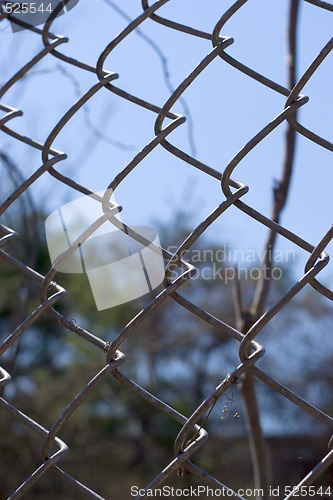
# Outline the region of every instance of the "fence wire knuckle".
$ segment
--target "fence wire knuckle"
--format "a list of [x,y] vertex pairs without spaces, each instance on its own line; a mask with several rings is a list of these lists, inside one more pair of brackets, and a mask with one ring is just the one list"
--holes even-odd
[[[158,146],[163,147],[167,153],[183,160],[187,165],[220,182],[222,201],[206,218],[199,223],[173,253],[163,248],[163,256],[166,264],[163,288],[118,334],[113,342],[102,339],[57,310],[57,305],[66,299],[66,290],[56,283],[57,267],[55,263],[45,276],[10,254],[13,247],[19,244],[17,231],[0,223],[0,257],[21,276],[38,284],[40,288],[39,304],[3,342],[0,347],[1,356],[20,339],[41,315],[48,315],[69,333],[80,337],[80,341],[90,343],[105,353],[105,364],[68,405],[48,430],[12,405],[4,398],[0,398],[0,407],[43,439],[41,450],[41,464],[9,498],[17,499],[30,492],[32,487],[42,477],[52,472],[86,498],[103,499],[100,495],[66,473],[60,462],[69,449],[58,436],[72,414],[106,378],[112,376],[115,382],[182,426],[174,442],[174,459],[145,487],[145,492],[162,484],[182,467],[209,486],[231,492],[230,488],[192,462],[198,449],[204,447],[209,434],[204,427],[206,413],[245,373],[250,372],[270,388],[333,430],[333,418],[303,399],[255,365],[265,354],[265,348],[256,340],[257,334],[308,284],[320,294],[333,301],[333,291],[319,282],[319,275],[330,259],[324,250],[333,237],[333,227],[329,229],[319,242],[308,242],[273,218],[267,217],[245,202],[249,186],[231,177],[237,174],[237,167],[247,155],[282,123],[287,124],[298,134],[326,149],[333,151],[333,144],[298,122],[296,111],[307,104],[309,97],[299,94],[333,48],[333,38],[326,44],[292,89],[287,88],[233,58],[226,50],[234,44],[234,38],[224,35],[228,22],[248,0],[238,0],[219,19],[211,33],[165,18],[158,14],[159,10],[169,0],[159,0],[149,5],[148,0],[142,0],[142,13],[108,44],[100,54],[95,67],[61,52],[62,44],[70,50],[70,38],[52,33],[52,25],[62,7],[60,2],[43,27],[39,28],[17,21],[43,42],[43,48],[1,87],[0,94],[0,110],[4,113],[0,120],[1,134],[41,152],[42,163],[0,205],[0,216],[41,177],[49,174],[70,189],[86,195],[94,194],[90,188],[61,173],[67,158],[66,153],[54,149],[57,137],[80,109],[85,107],[96,93],[111,92],[114,98],[127,101],[156,116],[152,138],[108,184],[102,203],[104,215],[98,220],[70,246],[57,263],[65,262],[82,243],[106,220],[117,222],[115,216],[121,208],[110,200],[111,194],[138,165]],[[201,308],[181,294],[181,288],[196,272],[195,266],[183,259],[185,253],[217,218],[221,217],[230,207],[234,207],[272,232],[279,235],[309,253],[303,276],[257,318],[245,333]],[[238,340],[240,364],[234,368],[189,416],[185,416],[123,374],[122,365],[126,363],[126,349],[122,350],[125,339],[135,336],[135,329],[155,310],[168,298],[176,302],[192,315],[217,328],[221,335]],[[228,66],[285,98],[285,103],[280,113],[251,138],[223,169],[219,171],[172,144],[172,133],[185,122],[187,117],[174,111],[188,88],[216,59],[219,64]],[[162,25],[161,29],[174,30],[212,43],[207,48],[207,54],[170,95],[165,104],[161,107],[117,86],[118,73],[104,69],[112,66],[112,51],[147,20]],[[16,109],[7,99],[6,93],[25,77],[41,60],[56,58],[72,67],[95,74],[97,81],[59,120],[43,142],[20,133],[17,125],[25,110]],[[298,486],[309,485],[333,463],[332,449]],[[333,8],[329,2],[318,0],[303,0],[329,13]],[[11,374],[0,366],[0,386],[4,387],[11,383]],[[2,1],[0,20],[16,20],[5,12]],[[178,277],[172,278],[174,268],[179,270]],[[243,499],[233,490],[233,498]],[[139,241],[139,234],[132,236]]]

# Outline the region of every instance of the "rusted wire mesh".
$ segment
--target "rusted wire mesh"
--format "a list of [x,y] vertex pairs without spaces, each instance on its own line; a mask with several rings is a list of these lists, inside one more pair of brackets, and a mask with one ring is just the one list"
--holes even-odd
[[[100,499],[97,489],[93,491],[65,472],[60,464],[68,450],[66,443],[57,437],[61,429],[76,410],[107,377],[111,377],[154,407],[183,426],[174,441],[174,457],[157,476],[152,478],[145,491],[159,487],[172,475],[183,469],[200,479],[202,483],[238,499],[243,498],[223,483],[223,472],[220,478],[213,477],[193,463],[197,450],[205,445],[208,435],[202,423],[203,418],[220,397],[245,374],[251,373],[269,387],[333,430],[333,418],[308,402],[258,368],[257,361],[265,355],[264,347],[255,339],[265,325],[297,294],[308,284],[328,299],[333,300],[333,292],[319,281],[320,272],[327,265],[329,258],[324,251],[333,236],[332,228],[316,243],[306,241],[279,223],[279,216],[286,198],[288,175],[276,191],[276,207],[271,219],[246,204],[247,185],[232,178],[237,165],[266,137],[283,122],[288,122],[291,135],[300,134],[321,147],[333,152],[333,144],[323,137],[317,135],[297,121],[296,111],[307,103],[308,98],[300,92],[333,47],[333,38],[328,42],[298,81],[287,88],[259,73],[230,56],[226,50],[234,41],[231,37],[223,35],[226,23],[248,0],[239,0],[223,14],[210,33],[160,17],[156,12],[169,0],[159,0],[150,6],[147,0],[142,0],[142,14],[128,25],[101,53],[95,67],[63,54],[60,47],[70,39],[51,33],[52,24],[60,10],[61,3],[51,14],[43,29],[24,26],[43,40],[44,48],[3,86],[0,93],[2,116],[0,122],[2,133],[42,152],[42,164],[1,204],[0,213],[4,213],[39,177],[50,174],[70,189],[89,196],[93,191],[61,173],[59,164],[66,161],[66,154],[53,148],[57,136],[78,110],[84,106],[94,94],[104,89],[156,115],[155,128],[153,138],[114,179],[106,188],[104,196],[100,198],[106,219],[113,220],[118,206],[111,201],[111,194],[132,171],[159,145],[204,175],[212,177],[221,184],[221,204],[194,229],[173,254],[163,249],[166,266],[163,288],[147,306],[125,326],[112,343],[105,341],[58,312],[57,303],[65,299],[66,291],[55,282],[56,272],[54,267],[44,276],[2,249],[18,235],[13,229],[1,225],[2,234],[0,256],[20,274],[40,284],[40,305],[26,317],[1,345],[0,352],[2,356],[40,316],[47,314],[68,331],[106,353],[105,366],[82,390],[63,412],[50,429],[46,429],[13,406],[5,398],[0,399],[2,409],[44,438],[41,454],[41,464],[12,495],[12,499],[28,494],[37,481],[51,471],[86,497]],[[182,285],[195,275],[195,267],[181,258],[184,254],[217,218],[233,206],[269,229],[272,245],[277,233],[310,254],[302,277],[269,308],[265,307],[266,283],[260,283],[251,318],[246,327],[241,316],[237,329],[199,307],[181,294]],[[137,326],[167,299],[174,300],[189,312],[219,329],[221,335],[230,337],[238,341],[240,362],[197,407],[188,418],[122,374],[122,366],[126,361],[126,352],[122,352],[124,340],[135,336]],[[246,144],[222,171],[218,171],[172,144],[172,132],[186,121],[186,117],[175,113],[172,109],[185,91],[214,60],[231,67],[286,98],[284,109]],[[178,30],[192,37],[198,37],[211,41],[213,48],[173,92],[162,108],[116,86],[117,74],[106,69],[108,55],[148,18],[173,30]],[[97,76],[97,81],[67,112],[52,129],[44,143],[40,143],[32,138],[24,136],[15,130],[16,118],[24,113],[6,102],[6,92],[21,79],[42,59],[53,57]],[[333,463],[333,452],[332,448],[318,464],[297,486],[309,486]],[[319,0],[304,0],[332,15],[333,5]],[[62,258],[67,259],[89,235],[83,234],[69,249]],[[1,387],[11,383],[11,375],[1,368]],[[1,19],[10,18],[2,2]],[[179,270],[177,278],[172,275],[176,266]],[[292,498],[295,494],[291,493],[286,498]]]

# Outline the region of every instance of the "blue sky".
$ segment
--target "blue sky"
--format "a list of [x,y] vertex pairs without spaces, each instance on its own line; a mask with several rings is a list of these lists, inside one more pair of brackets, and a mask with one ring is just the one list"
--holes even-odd
[[[183,95],[190,110],[197,158],[221,172],[239,149],[264,126],[283,110],[286,98],[243,75],[217,57]],[[59,170],[96,191],[103,189],[128,162],[154,135],[155,114],[139,108],[102,88],[88,104],[90,121],[101,134],[125,145],[126,150],[97,138],[86,124],[87,111],[81,109],[56,139],[54,147],[67,153],[68,159],[59,165]],[[130,174],[115,193],[117,201],[124,207],[122,218],[127,224],[154,224],[165,223],[172,219],[175,210],[180,210],[188,216],[189,227],[194,227],[224,199],[219,182],[196,170],[158,147]],[[24,115],[11,121],[9,126],[43,143],[57,122],[73,103],[96,82],[96,76],[70,66],[48,55],[32,71],[30,76],[18,83],[5,96],[2,102],[23,110]],[[286,87],[286,37],[288,6],[287,0],[251,0],[225,25],[222,35],[233,37],[236,42],[225,50],[232,56]],[[313,244],[317,243],[332,223],[332,153],[298,135],[296,163],[288,202],[282,218],[282,224]],[[80,0],[78,6],[55,22],[53,31],[69,37],[69,42],[60,46],[60,51],[94,65],[105,46],[127,25],[127,21],[104,0],[92,1]],[[171,93],[166,85],[160,58],[144,39],[133,33],[115,49],[105,63],[105,68],[119,74],[116,85],[161,107]],[[233,177],[249,185],[250,189],[243,201],[270,216],[273,183],[280,175],[284,151],[284,123],[258,146],[237,166]],[[148,20],[141,27],[142,31],[154,41],[166,57],[172,86],[176,87],[212,48],[211,42],[174,31]],[[332,141],[332,119],[333,111],[331,54],[301,92],[311,98],[300,111],[300,122]],[[302,1],[298,31],[299,55],[297,71],[300,76],[332,35],[332,13]],[[209,238],[244,249],[262,249],[267,230],[232,206],[206,233]],[[231,5],[231,1],[204,0],[171,0],[159,10],[159,14],[202,30],[211,31],[222,13]],[[5,25],[0,35],[0,79],[3,83],[42,47],[40,36],[29,32],[12,33]],[[62,204],[80,196],[45,173],[32,189],[35,199],[50,213]],[[27,176],[41,165],[40,153],[5,136],[2,144]],[[187,122],[171,134],[170,141],[191,154]],[[133,19],[141,13],[140,0],[121,2],[122,9]],[[299,251],[297,269],[300,273],[307,259],[306,252]],[[296,247],[280,238],[277,247],[285,250]],[[322,274],[326,280],[333,278],[332,264]],[[186,114],[178,101],[172,111]]]

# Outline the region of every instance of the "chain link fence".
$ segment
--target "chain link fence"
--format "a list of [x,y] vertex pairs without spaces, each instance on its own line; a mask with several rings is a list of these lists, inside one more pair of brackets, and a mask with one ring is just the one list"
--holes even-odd
[[[41,176],[51,175],[70,190],[95,197],[101,204],[103,210],[102,221],[109,220],[115,224],[119,206],[111,199],[111,195],[123,181],[159,145],[194,169],[199,169],[203,176],[210,176],[221,185],[221,202],[214,211],[198,224],[173,253],[155,246],[155,252],[162,251],[165,264],[163,288],[121,331],[113,342],[107,341],[60,313],[56,305],[66,299],[66,290],[56,283],[57,266],[53,265],[47,274],[43,275],[3,249],[18,236],[14,229],[1,225],[2,235],[0,257],[26,279],[40,284],[39,304],[2,343],[0,349],[1,355],[16,344],[22,335],[43,315],[48,315],[70,333],[105,353],[105,365],[70,403],[49,430],[14,406],[4,397],[0,399],[1,409],[45,440],[41,450],[40,465],[9,498],[16,499],[29,494],[41,478],[53,472],[84,497],[99,499],[98,487],[93,491],[66,472],[62,466],[62,461],[68,450],[67,444],[57,436],[68,420],[106,378],[113,377],[114,381],[142,398],[148,407],[153,407],[181,425],[181,430],[174,438],[174,457],[137,497],[144,498],[175,474],[182,475],[185,470],[206,485],[226,496],[240,499],[245,498],[223,483],[223,477],[214,477],[193,463],[200,447],[204,449],[208,436],[205,425],[210,412],[218,400],[244,377],[250,382],[256,378],[333,431],[333,418],[290,390],[257,366],[257,362],[265,355],[265,346],[257,341],[258,334],[304,287],[309,286],[328,299],[333,300],[333,292],[320,282],[320,274],[330,260],[324,249],[333,237],[333,230],[330,226],[320,241],[309,243],[280,223],[280,214],[286,202],[294,157],[295,136],[299,134],[323,148],[333,152],[333,144],[326,138],[320,136],[297,121],[297,110],[308,103],[308,97],[300,93],[333,48],[333,38],[328,42],[300,78],[295,79],[295,30],[299,1],[291,0],[289,27],[289,88],[282,86],[230,56],[226,50],[234,41],[232,37],[223,35],[230,20],[248,0],[238,0],[218,19],[212,32],[205,32],[160,16],[157,11],[169,0],[159,0],[149,6],[148,0],[142,0],[142,13],[104,48],[95,67],[64,54],[60,49],[70,42],[68,37],[52,34],[52,24],[67,0],[55,7],[42,28],[29,25],[22,19],[16,19],[7,2],[1,2],[1,21],[8,19],[42,40],[44,48],[3,85],[0,94],[2,116],[0,120],[1,133],[42,152],[42,164],[28,177],[22,180],[18,188],[1,204],[0,213],[4,214]],[[248,311],[243,311],[239,284],[234,298],[237,320],[236,327],[223,321],[197,305],[181,293],[182,286],[196,274],[195,266],[183,259],[184,255],[215,220],[223,217],[231,206],[268,228],[267,248],[273,249],[277,234],[309,253],[303,275],[270,307],[266,305],[267,294],[272,280],[263,279],[259,280],[252,306]],[[194,410],[190,416],[185,416],[123,374],[122,368],[126,361],[125,340],[135,337],[137,327],[167,300],[175,301],[194,316],[217,328],[221,335],[238,341],[240,362]],[[172,133],[186,121],[186,117],[173,111],[187,89],[215,60],[243,73],[256,82],[285,97],[284,109],[246,144],[220,172],[172,144]],[[62,173],[60,166],[66,162],[66,153],[56,150],[53,146],[59,133],[74,116],[100,89],[106,89],[120,99],[126,100],[156,115],[154,134],[151,140],[115,177],[101,196]],[[196,37],[210,41],[213,47],[202,60],[171,94],[162,107],[116,86],[117,74],[106,69],[109,55],[135,30],[149,19],[172,30],[177,30],[191,37]],[[6,98],[6,92],[15,85],[44,58],[57,58],[70,66],[96,75],[97,81],[60,119],[43,144],[16,131],[15,124],[24,111],[15,108]],[[267,217],[246,203],[247,185],[235,179],[238,164],[282,123],[287,124],[286,154],[282,178],[275,189],[272,216]],[[298,497],[302,487],[308,487],[316,481],[333,462],[333,448],[320,461],[285,499]],[[264,477],[265,459],[264,453],[260,456],[261,436],[254,433],[254,458],[257,462],[257,485],[267,487],[267,481]],[[60,259],[63,264],[97,228],[96,223],[74,241]],[[322,10],[332,16],[333,5],[321,0],[303,0]],[[120,229],[142,244],[152,244],[124,223]],[[0,366],[2,388],[11,384],[11,374]],[[267,252],[261,266],[271,267],[272,263]],[[50,99],[58,99],[51,94]]]

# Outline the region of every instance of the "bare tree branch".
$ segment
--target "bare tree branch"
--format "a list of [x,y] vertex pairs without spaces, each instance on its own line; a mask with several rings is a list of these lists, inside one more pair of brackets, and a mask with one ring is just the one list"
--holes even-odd
[[[260,416],[256,397],[254,376],[248,371],[242,381],[241,391],[246,411],[246,421],[252,458],[255,488],[264,491],[263,500],[268,499],[268,493],[271,482],[271,473],[268,452],[260,421]],[[261,266],[262,270],[255,292],[253,301],[249,311],[242,313],[238,320],[242,332],[246,333],[249,329],[262,314],[266,305],[271,282],[269,278],[273,264],[273,252],[277,235],[276,231],[270,231],[266,242],[264,256]],[[273,188],[272,221],[279,223],[281,214],[286,204],[290,186],[295,154],[296,130],[288,124],[285,140],[285,154],[282,171],[281,178]],[[299,5],[299,0],[290,0],[288,34],[288,82],[290,90],[296,85],[296,36]],[[241,312],[241,303],[236,309]],[[240,298],[240,292],[236,296]],[[256,500],[262,500],[260,496]]]
[[[288,196],[295,154],[296,136],[296,131],[292,126],[288,125],[285,140],[285,155],[281,178],[273,189],[274,196],[272,210],[272,221],[279,223],[282,210],[285,206]],[[262,264],[262,269],[266,269],[267,273],[262,273],[259,279],[251,309],[252,316],[257,318],[262,314],[266,301],[271,282],[267,277],[270,273],[273,264],[272,259],[274,246],[276,241],[277,233],[270,230],[265,247],[266,251]],[[288,80],[289,88],[292,90],[296,83],[296,36],[297,20],[299,8],[299,0],[290,0],[290,4],[288,34]],[[295,110],[295,119],[297,114],[297,110]]]

